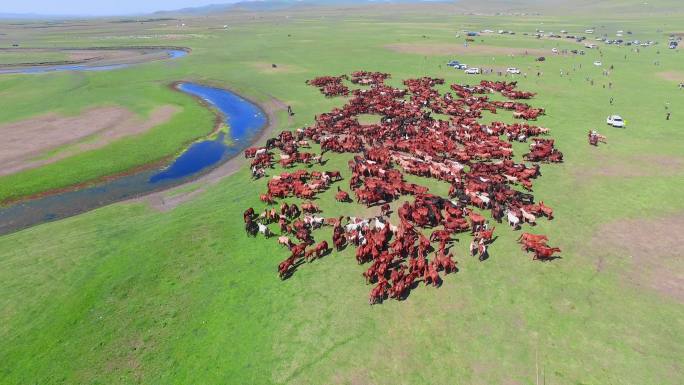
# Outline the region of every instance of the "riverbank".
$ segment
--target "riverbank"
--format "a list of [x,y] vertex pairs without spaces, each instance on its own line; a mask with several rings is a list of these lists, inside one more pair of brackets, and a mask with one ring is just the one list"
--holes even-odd
[[[183,203],[205,192],[207,187],[214,185],[224,178],[233,174],[239,170],[248,163],[248,160],[242,156],[238,155],[234,157],[192,180],[164,191],[154,192],[145,196],[131,199],[130,202],[142,202],[159,211],[165,211],[170,210]],[[263,128],[258,136],[250,145],[256,145],[265,144],[266,140],[272,136],[273,132],[279,124],[278,120],[277,113],[281,111],[286,111],[288,105],[277,99],[272,97],[267,103],[262,103],[252,102],[259,106],[266,114],[268,121],[267,125]],[[188,185],[197,185],[197,188],[187,190]],[[292,121],[290,116],[288,120],[291,125]]]
[[0,48],[0,54],[44,54],[49,55],[55,53],[67,55],[67,60],[31,62],[7,63],[0,64],[0,74],[19,74],[38,73],[58,71],[83,70],[112,69],[161,60],[175,59],[185,56],[191,52],[191,48],[170,46],[131,46],[127,47],[96,47],[74,48]]
[[[166,159],[164,163],[156,162],[143,165],[119,174],[103,177],[96,181],[84,182],[71,187],[43,192],[30,199],[24,198],[0,210],[0,234],[6,234],[45,222],[66,218],[117,202],[144,197],[149,194],[157,193],[156,197],[149,198],[153,206],[156,198],[164,206],[165,199],[161,192],[197,181],[214,183],[221,178],[234,172],[243,164],[242,150],[253,143],[264,140],[277,124],[276,112],[283,108],[283,104],[272,101],[263,104],[250,101],[228,90],[191,83],[177,82],[171,85],[174,90],[190,95],[203,106],[215,114],[214,128],[207,139],[193,141],[170,162]],[[227,122],[231,125],[231,145],[226,145],[223,128]],[[177,194],[175,201],[181,202],[188,197],[184,194]]]

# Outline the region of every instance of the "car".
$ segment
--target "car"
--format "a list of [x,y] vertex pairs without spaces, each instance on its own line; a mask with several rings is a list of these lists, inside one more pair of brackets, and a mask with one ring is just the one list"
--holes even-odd
[[602,62],[597,60],[598,61],[594,61],[593,64],[596,66],[602,66]]
[[457,68],[457,66],[460,66],[460,62],[455,60],[451,60],[453,61],[450,61],[446,64],[447,66]]
[[623,128],[625,127],[625,123],[623,119],[618,115],[612,115],[607,118],[607,124],[614,127]]
[[507,68],[506,72],[512,74],[520,74],[521,72],[518,68],[512,67],[508,68]]
[[558,53],[559,52],[557,48],[552,48],[551,52],[552,51],[554,53]]
[[461,63],[457,65],[452,68],[464,70],[468,68],[467,64]]
[[481,72],[479,68],[475,67],[471,68],[469,68],[464,71],[467,74],[480,74]]

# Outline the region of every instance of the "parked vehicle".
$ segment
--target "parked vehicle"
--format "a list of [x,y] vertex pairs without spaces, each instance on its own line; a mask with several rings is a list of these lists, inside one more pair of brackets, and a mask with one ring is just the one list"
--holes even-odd
[[596,66],[602,66],[602,62],[597,60],[598,61],[594,61],[593,64]]
[[469,68],[464,71],[467,74],[480,74],[481,72],[479,68],[475,67],[471,68]]
[[511,67],[507,68],[506,72],[512,74],[519,74],[521,73],[520,69],[514,67]]
[[625,123],[623,119],[618,115],[612,115],[607,118],[607,124],[611,126],[619,128],[623,128],[625,127]]

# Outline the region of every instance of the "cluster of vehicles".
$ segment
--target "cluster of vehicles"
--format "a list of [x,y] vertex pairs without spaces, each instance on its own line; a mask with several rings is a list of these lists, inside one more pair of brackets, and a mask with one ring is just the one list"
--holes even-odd
[[468,69],[468,67],[467,65],[456,60],[452,60],[447,63],[447,66],[452,67],[455,69],[464,69],[462,70]]
[[[495,33],[502,34],[507,34],[514,35],[517,33],[515,32],[510,30],[506,30],[500,29]],[[484,29],[486,30],[482,30],[481,33],[494,33],[496,32],[490,29]]]
[[[626,40],[621,37],[634,34],[630,31],[617,30],[615,39],[609,38],[607,34],[595,37],[594,40],[609,45],[639,46],[644,47],[652,46],[659,43],[651,40],[646,41],[634,40]],[[550,38],[562,38],[573,39],[577,42],[582,42],[588,39],[586,36],[581,36],[569,34],[567,30],[561,30],[559,34],[537,29],[533,35],[539,38],[547,37]],[[672,35],[667,46],[671,49],[676,49],[682,38],[677,39]],[[496,31],[489,29],[485,29],[480,33],[487,33],[510,34],[514,36],[515,32],[507,30],[500,30]],[[591,43],[585,43],[585,48],[598,48],[597,44]],[[590,35],[595,33],[595,29],[586,29],[583,33]],[[479,36],[478,32],[466,31],[467,36]],[[523,35],[531,35],[524,32]]]
[[[457,69],[464,70],[464,73],[469,74],[473,74],[473,75],[482,73],[481,69],[477,67],[468,67],[467,65],[456,60],[452,60],[447,63],[447,66]],[[514,67],[510,67],[505,71],[510,74],[519,74],[521,73],[520,69]]]
[[[615,39],[609,38],[607,34],[595,37],[593,41],[601,42],[608,45],[612,45],[637,46],[646,47],[658,44],[657,42],[651,40],[645,41],[627,39],[623,39],[623,36],[628,35],[632,35],[631,31],[624,32],[626,31],[619,30],[615,35]],[[567,30],[561,30],[559,35],[552,32],[546,33],[542,30],[537,30],[534,35],[538,38],[546,37],[551,38],[564,38],[573,39],[577,42],[582,42],[588,39],[586,36],[580,36],[568,34]],[[596,44],[588,42],[584,44],[586,48],[599,48]],[[595,29],[588,29],[583,32],[590,35],[595,33]],[[670,41],[670,48],[673,49],[677,47],[678,43],[672,44],[672,38]]]
[[650,40],[643,42],[639,40],[626,41],[622,39],[610,39],[605,36],[603,37],[598,37],[594,40],[602,42],[608,45],[618,45],[633,46],[631,45],[646,47],[651,46],[658,43]]
[[[612,45],[639,46],[646,47],[659,44],[653,41],[627,40],[620,38],[625,35],[624,31],[620,30],[616,32],[617,39],[609,39],[607,35],[597,36],[594,40],[605,44]],[[463,70],[467,74],[482,74],[481,68],[476,67],[468,67],[467,65],[456,60],[451,60],[446,65],[456,69]],[[587,37],[581,36],[569,35],[567,30],[560,30],[561,34],[547,33],[546,36],[552,38],[564,38],[574,39],[578,42],[586,41]],[[625,127],[621,117],[614,115],[607,119],[608,124],[617,127]],[[668,44],[670,49],[676,49],[682,38],[677,38],[671,34]],[[509,67],[505,72],[509,74],[521,74],[520,69],[513,67]],[[587,42],[583,45],[589,49],[595,49],[599,46],[594,43]],[[539,38],[545,36],[544,30],[536,30],[535,36]],[[574,54],[585,55],[585,51],[574,49],[569,52]],[[516,34],[513,31],[501,30],[497,30],[498,34]],[[478,36],[478,32],[466,31],[467,36]],[[594,29],[588,29],[583,32],[586,34],[595,34]],[[604,64],[598,60],[593,62],[593,65],[600,67]],[[495,33],[495,30],[485,29],[480,33]],[[559,54],[559,48],[552,48],[553,54]],[[546,58],[540,57],[536,61],[542,61]],[[627,31],[626,35],[632,35],[632,31]],[[528,35],[528,33],[523,33],[523,35]]]

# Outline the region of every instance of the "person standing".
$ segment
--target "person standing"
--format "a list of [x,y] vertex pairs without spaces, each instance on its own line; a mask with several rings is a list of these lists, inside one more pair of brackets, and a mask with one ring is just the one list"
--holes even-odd
[[613,97],[610,97],[610,105],[613,105],[614,99]]
[[668,121],[670,120],[671,112],[667,112],[666,116],[666,120]]

